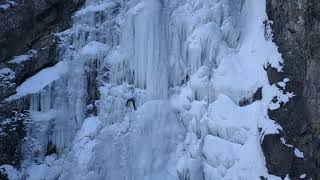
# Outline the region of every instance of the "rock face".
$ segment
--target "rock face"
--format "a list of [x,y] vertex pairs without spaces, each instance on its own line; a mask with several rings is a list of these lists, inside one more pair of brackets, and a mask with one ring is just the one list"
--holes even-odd
[[[284,128],[281,136],[285,138],[287,143],[290,144],[304,152],[304,158],[288,158],[289,155],[278,157],[278,152],[281,154],[287,151],[292,152],[294,148],[278,146],[281,137],[273,137],[265,138],[262,146],[265,153],[269,171],[274,174],[284,176],[289,173],[292,179],[299,179],[300,175],[306,173],[308,178],[316,179],[320,179],[320,107],[320,46],[320,2],[316,0],[294,0],[290,1],[282,0],[267,0],[267,11],[269,20],[273,21],[274,42],[278,45],[279,50],[285,62],[283,72],[278,74],[273,68],[268,68],[268,72],[269,80],[274,83],[284,78],[290,78],[285,91],[294,92],[295,95],[290,102],[284,105],[278,110],[269,112],[270,118],[275,120]],[[283,163],[277,164],[269,163],[276,158]]]
[[0,155],[0,165],[9,164],[18,167],[21,157],[21,146],[22,140],[26,134],[25,127],[28,117],[28,113],[24,112],[29,108],[29,96],[8,103],[5,99],[15,93],[15,88],[25,80],[44,68],[52,66],[58,62],[58,48],[59,38],[53,34],[62,31],[69,27],[72,14],[75,10],[81,6],[84,0],[71,0],[67,1],[63,0],[14,0],[8,1],[4,0],[0,0],[0,90]]
[[[31,49],[42,37],[50,31],[54,31],[58,32],[64,29],[68,26],[70,19],[70,15],[84,0],[73,0],[69,1],[59,0],[31,0],[27,1],[23,0],[16,0],[12,1],[6,9],[1,9],[0,14],[0,21],[2,22],[0,26],[0,62],[2,62],[14,55],[22,54],[27,50]],[[2,4],[8,3],[8,1],[2,0]]]

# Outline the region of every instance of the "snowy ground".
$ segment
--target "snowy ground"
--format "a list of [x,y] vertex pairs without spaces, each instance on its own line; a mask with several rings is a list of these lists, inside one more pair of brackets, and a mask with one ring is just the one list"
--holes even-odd
[[[41,94],[34,97],[31,110],[35,124],[29,134],[42,148],[42,156],[30,158],[24,162],[22,171],[18,172],[9,166],[3,166],[10,174],[10,179],[19,179],[19,175],[31,180],[44,179],[60,179],[155,180],[187,180],[247,180],[258,179],[262,176],[272,179],[281,179],[267,173],[264,157],[260,145],[262,134],[277,133],[280,127],[268,118],[267,110],[279,108],[280,101],[286,103],[293,94],[289,93],[285,94],[274,85],[270,85],[264,68],[269,64],[281,71],[282,58],[273,42],[265,36],[271,36],[269,29],[262,23],[267,19],[265,1],[247,0],[171,0],[157,1],[133,0],[126,2],[115,0],[87,0],[85,7],[75,14],[73,28],[60,34],[65,49],[60,63],[53,67],[44,70],[29,79],[17,88],[17,93],[8,100],[31,94]],[[99,85],[100,98],[92,104],[85,104],[91,84],[90,78],[94,77],[97,70],[96,80]],[[238,104],[244,99],[250,99],[259,88],[262,88],[262,98],[242,107]],[[58,154],[44,155],[47,143],[52,141],[57,144]],[[58,81],[50,91],[39,92],[54,81]],[[97,111],[96,115],[89,115],[84,112],[95,107]],[[50,135],[50,122],[54,122],[53,131]],[[284,87],[288,79],[284,79],[279,85]],[[296,156],[303,156],[303,152],[296,150]],[[270,102],[277,95],[278,102]],[[37,107],[40,100],[41,107]]]

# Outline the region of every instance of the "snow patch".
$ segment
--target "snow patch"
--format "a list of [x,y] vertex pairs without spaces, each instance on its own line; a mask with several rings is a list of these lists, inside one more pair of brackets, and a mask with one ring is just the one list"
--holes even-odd
[[29,94],[33,94],[38,92],[45,88],[45,87],[61,77],[61,76],[67,72],[67,63],[63,62],[58,62],[55,66],[41,70],[40,72],[33,76],[29,78],[19,86],[18,86],[16,90],[16,94],[13,95],[8,98],[7,97],[7,101],[18,99]]
[[296,157],[301,158],[303,159],[304,157],[304,153],[299,150],[300,149],[295,148],[294,153]]
[[90,138],[94,138],[97,134],[98,132],[102,127],[102,125],[100,121],[97,117],[89,117],[83,121],[81,129],[77,132],[77,135],[75,141],[80,140],[86,137]]
[[283,144],[290,148],[293,148],[293,146],[289,144],[287,144],[285,138],[281,137],[283,138],[280,138],[280,139],[282,143]]
[[17,3],[13,1],[7,0],[5,2],[5,3],[0,5],[0,9],[5,10],[11,9],[10,8],[15,6]]
[[10,82],[15,79],[15,73],[12,69],[8,68],[1,68],[0,71],[0,77],[1,83],[5,84],[9,84],[13,82]]
[[75,13],[75,17],[80,16],[82,16],[87,14],[91,15],[90,14],[101,11],[104,11],[111,7],[117,5],[113,2],[108,2],[109,1],[105,2],[102,2],[97,4],[93,4],[89,5],[84,8],[80,10]]
[[110,47],[107,45],[96,41],[92,41],[83,47],[80,52],[80,56],[84,56],[88,58],[94,58],[96,57],[105,55],[108,51]]
[[9,180],[20,180],[22,177],[20,172],[12,166],[7,164],[3,164],[5,165],[1,165],[0,168],[0,172],[7,175]]
[[306,174],[303,174],[301,175],[300,176],[301,179],[306,178]]
[[30,50],[28,53],[28,54],[18,56],[14,56],[14,57],[13,59],[8,62],[10,63],[17,64],[24,63],[22,62],[27,61],[31,59],[31,58],[38,52],[34,50]]

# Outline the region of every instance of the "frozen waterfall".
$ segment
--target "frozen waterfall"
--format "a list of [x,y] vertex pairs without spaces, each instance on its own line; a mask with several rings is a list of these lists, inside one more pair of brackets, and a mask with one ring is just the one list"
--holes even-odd
[[[274,85],[270,85],[264,67],[269,64],[281,70],[282,59],[275,45],[265,37],[266,30],[263,22],[267,20],[264,0],[259,1],[255,0],[87,0],[84,6],[74,15],[72,28],[58,34],[61,40],[60,49],[60,62],[53,67],[44,70],[22,84],[20,90],[36,85],[41,79],[58,76],[39,90],[31,92],[30,112],[31,118],[28,124],[28,136],[24,151],[24,159],[20,176],[32,180],[44,179],[49,180],[191,180],[247,180],[258,179],[262,176],[271,179],[280,179],[267,173],[263,154],[260,147],[260,141],[264,134],[278,132],[279,127],[267,115],[268,108],[277,108],[279,102],[287,102],[291,95],[285,94]],[[260,87],[263,99],[253,99],[253,95]],[[280,97],[278,102],[271,101],[274,96]],[[26,92],[21,92],[17,92],[12,98]],[[241,105],[244,100],[248,102],[245,106]]]

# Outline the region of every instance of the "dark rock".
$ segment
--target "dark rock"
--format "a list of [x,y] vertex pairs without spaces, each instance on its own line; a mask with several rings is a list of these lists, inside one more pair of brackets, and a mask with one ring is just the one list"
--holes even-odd
[[53,154],[57,154],[56,146],[50,141],[49,142],[47,145],[46,152],[46,156]]
[[249,105],[251,103],[251,99],[243,98],[245,99],[240,100],[239,105],[241,107]]
[[87,104],[91,104],[93,107],[89,110],[92,112],[87,112],[90,114],[97,115],[97,109],[96,102],[100,97],[100,92],[98,89],[100,85],[98,79],[97,81],[98,73],[98,62],[97,60],[93,60],[86,64],[86,66],[90,68],[86,68],[86,74],[88,86],[87,87],[87,92],[88,96],[87,100]]
[[29,53],[30,54],[31,54],[29,59],[20,63],[11,63],[13,62],[4,63],[4,66],[13,70],[15,76],[6,86],[4,83],[0,83],[0,86],[2,86],[4,91],[0,93],[0,101],[2,101],[7,97],[14,94],[15,92],[15,88],[22,83],[29,77],[35,74],[41,70],[48,67],[55,65],[58,61],[58,41],[55,36],[52,36],[52,40],[48,42],[47,46],[40,49],[39,48],[37,52]]
[[268,179],[262,176],[260,176],[260,180],[266,180]]
[[134,98],[131,98],[127,100],[126,104],[127,108],[134,108],[132,109],[137,110],[135,100]]
[[[15,76],[15,72],[10,69],[8,69],[9,71],[8,73],[0,74],[0,90],[1,88],[0,95],[0,102],[6,97],[7,97],[14,93],[16,86],[16,84],[14,83],[16,75]],[[1,67],[4,68],[8,68],[6,67]]]
[[253,101],[261,100],[262,98],[262,87],[260,87],[260,89],[259,87],[255,93],[254,93],[253,97]]
[[16,77],[15,82],[18,85],[22,83],[25,79],[35,74],[39,71],[47,67],[49,67],[55,65],[58,61],[58,41],[57,37],[53,36],[52,35],[51,40],[52,41],[47,42],[45,47],[42,47],[35,52],[30,58],[30,59],[17,64],[15,63],[6,63],[6,65],[16,73]]
[[25,122],[28,117],[28,113],[26,112],[15,112],[15,116],[13,117],[5,117],[1,116],[0,119],[0,155],[1,153],[0,160],[0,164],[7,164],[9,161],[11,166],[12,165],[18,167],[19,167],[21,158],[21,153],[22,140],[25,136]]
[[274,84],[279,82],[283,80],[282,78],[285,77],[279,73],[282,73],[277,71],[279,70],[276,70],[278,69],[271,67],[269,64],[268,67],[266,69],[269,81],[270,84]]
[[244,107],[242,106],[246,106],[258,100],[261,100],[262,98],[262,87],[258,88],[254,94],[253,93],[252,97],[248,98],[244,98],[239,102],[239,106]]
[[[1,170],[0,172],[0,179],[3,180],[9,180],[7,175],[4,173],[3,174]],[[3,169],[3,171],[4,171],[4,170]]]
[[[73,0],[69,1],[59,0],[52,0],[48,1],[42,0],[33,0],[27,1],[19,0],[15,0],[15,6],[0,14],[0,21],[4,23],[0,23],[0,68],[6,67],[12,69],[15,73],[15,79],[11,79],[10,83],[6,85],[2,84],[0,76],[0,88],[3,89],[0,93],[0,101],[15,93],[14,89],[26,79],[44,68],[52,66],[58,62],[58,46],[59,40],[53,33],[62,31],[69,27],[72,13],[85,1],[83,0]],[[21,63],[10,63],[9,61],[15,56],[21,55],[22,54],[26,54],[31,56],[30,59]],[[30,53],[30,49],[36,50],[36,53]]]
[[[290,171],[290,178],[293,180],[297,179],[301,179],[300,177],[301,175],[306,173],[307,171],[305,164],[305,161],[303,159],[295,157],[292,163],[292,165]],[[308,178],[307,176],[306,178]]]
[[283,178],[288,174],[289,174],[294,156],[293,148],[290,148],[283,144],[280,139],[280,135],[278,134],[271,134],[273,135],[268,135],[264,136],[264,138],[262,142],[262,147],[265,157],[269,173],[279,176]]
[[[298,174],[305,170],[309,178],[316,179],[320,179],[320,156],[318,152],[320,152],[320,96],[320,20],[320,1],[316,0],[306,0],[302,1],[296,0],[289,1],[283,0],[267,0],[267,12],[269,20],[273,21],[272,27],[274,36],[274,41],[278,46],[284,60],[284,65],[283,72],[277,74],[276,70],[269,67],[267,69],[269,80],[272,84],[276,83],[284,78],[289,78],[290,81],[288,82],[285,90],[289,92],[294,92],[295,96],[286,104],[282,104],[280,109],[273,111],[269,111],[269,117],[277,121],[283,128],[283,135],[288,142],[303,151],[305,156],[304,160],[294,159],[291,163],[291,167],[290,176],[294,179],[299,179]],[[273,163],[268,161],[268,169],[270,170],[275,168]],[[268,149],[263,151],[267,154]],[[288,170],[283,170],[282,174]],[[281,152],[273,152],[278,153],[284,154]]]
[[85,0],[72,0],[68,1],[62,0],[27,0],[29,1],[21,0],[14,0],[15,6],[6,10],[0,14],[0,22],[2,22],[0,25],[0,63],[5,61],[14,55],[22,54],[31,48],[34,43],[39,39],[49,32],[58,32],[66,29],[69,25],[70,20],[72,12],[78,8]]

